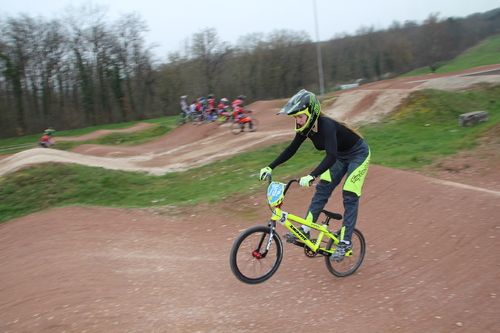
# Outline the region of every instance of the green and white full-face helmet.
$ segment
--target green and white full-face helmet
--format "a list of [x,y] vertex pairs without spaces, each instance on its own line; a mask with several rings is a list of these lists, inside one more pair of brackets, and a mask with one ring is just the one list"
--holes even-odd
[[302,89],[288,101],[286,105],[277,114],[286,114],[290,116],[296,116],[302,114],[309,116],[305,125],[301,127],[295,121],[295,131],[303,136],[307,136],[312,129],[315,125],[319,117],[321,111],[320,104],[318,100],[314,94],[304,89]]

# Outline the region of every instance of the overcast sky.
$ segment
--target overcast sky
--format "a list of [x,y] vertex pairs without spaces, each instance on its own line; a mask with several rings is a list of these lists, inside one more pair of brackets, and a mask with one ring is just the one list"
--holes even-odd
[[[40,15],[47,19],[64,16],[64,9],[69,6],[78,7],[85,3],[107,6],[109,21],[115,21],[120,13],[128,13],[137,12],[146,22],[150,30],[146,35],[148,44],[158,44],[155,53],[159,58],[164,60],[169,52],[181,51],[183,43],[204,28],[215,28],[220,39],[235,45],[239,37],[255,32],[268,33],[276,29],[288,29],[307,32],[313,40],[316,40],[314,9],[314,0],[96,0],[90,1],[74,0],[0,0],[0,18],[12,17],[24,12],[34,16]],[[412,20],[420,23],[428,17],[430,13],[439,13],[441,18],[450,17],[464,17],[473,13],[486,11],[500,7],[499,0],[381,0],[316,0],[319,34],[319,40],[328,40],[336,34],[346,32],[353,35],[360,27],[386,28],[395,20],[402,22]]]

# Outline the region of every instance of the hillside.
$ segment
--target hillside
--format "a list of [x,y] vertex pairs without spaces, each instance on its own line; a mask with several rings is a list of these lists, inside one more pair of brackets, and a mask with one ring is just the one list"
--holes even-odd
[[[287,100],[277,100],[273,101],[260,101],[252,104],[247,107],[255,111],[254,115],[259,120],[261,125],[258,132],[235,136],[229,132],[228,125],[218,126],[214,123],[194,128],[190,123],[176,129],[170,134],[151,143],[132,147],[114,147],[98,145],[82,145],[69,152],[35,148],[10,156],[6,156],[0,159],[0,176],[19,169],[27,165],[46,162],[76,163],[84,165],[131,171],[144,171],[158,175],[175,171],[182,171],[189,167],[195,167],[260,146],[288,140],[294,135],[291,131],[293,120],[283,116],[276,116],[276,112]],[[335,117],[354,123],[377,121],[379,117],[390,112],[414,90],[427,88],[459,90],[480,82],[500,83],[500,65],[490,65],[449,74],[428,75],[382,81],[364,85],[357,88],[335,93],[340,96],[333,105],[323,111]],[[102,130],[80,137],[70,138],[74,140],[89,139],[103,134]],[[69,139],[54,137],[55,141]],[[131,129],[144,128],[147,124]]]

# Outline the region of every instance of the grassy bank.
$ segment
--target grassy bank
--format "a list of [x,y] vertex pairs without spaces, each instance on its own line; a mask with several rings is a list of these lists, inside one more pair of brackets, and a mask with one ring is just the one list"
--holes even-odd
[[[451,92],[431,89],[413,92],[397,112],[389,116],[382,122],[363,126],[360,130],[367,139],[373,151],[372,163],[400,169],[419,169],[431,163],[440,157],[456,153],[461,150],[473,149],[478,143],[478,138],[485,135],[500,124],[500,86],[485,86],[469,92]],[[478,110],[489,111],[489,121],[472,127],[458,127],[459,115],[465,113]]]
[[106,134],[94,139],[78,141],[61,141],[57,142],[57,149],[64,150],[70,150],[82,144],[96,144],[112,146],[133,146],[147,143],[152,141],[157,138],[167,134],[178,125],[174,123],[160,123],[149,127],[149,128],[132,132],[118,132]]
[[[177,116],[171,116],[167,117],[146,120],[97,126],[88,127],[80,129],[63,131],[58,131],[53,135],[56,137],[75,137],[91,133],[98,130],[116,130],[128,128],[143,122],[169,128],[176,125],[173,121],[179,117]],[[99,144],[126,144],[131,145],[136,144],[140,144],[164,134],[148,133],[147,130],[141,133],[133,132],[136,134],[130,133],[119,133],[119,137],[111,135],[107,139],[102,137],[95,141],[84,142],[86,143],[98,143],[103,141],[107,142]],[[3,150],[2,149],[6,147],[26,145],[32,144],[35,146],[42,135],[42,131],[40,134],[30,135],[0,140],[0,155],[12,154],[28,148]],[[58,143],[58,148],[67,150],[83,142],[75,143],[71,143],[67,142],[60,145]]]
[[[467,50],[459,56],[452,60],[441,63],[442,66],[436,70],[435,74],[444,73],[448,73],[465,70],[470,68],[487,65],[500,64],[500,35],[496,35],[481,42],[477,45]],[[402,77],[431,74],[429,67],[422,67],[404,75]]]
[[[287,145],[281,144],[262,149],[254,150],[198,168],[181,173],[171,173],[160,177],[143,174],[74,165],[43,164],[0,178],[0,222],[58,206],[71,205],[94,205],[124,207],[151,207],[167,205],[193,205],[203,201],[216,202],[224,198],[264,188],[262,183],[257,181],[259,169],[271,162]],[[493,128],[500,126],[500,86],[490,87],[484,86],[465,93],[433,90],[415,91],[398,111],[381,122],[360,127],[372,150],[372,163],[402,169],[418,169],[433,162],[437,159],[464,149],[472,149],[477,143],[477,139]],[[325,153],[316,151],[308,139],[296,156],[275,171],[276,178],[283,179],[303,175],[316,166],[323,157]],[[466,128],[458,126],[458,114],[483,109],[491,113],[489,122]]]
[[[175,204],[193,205],[203,201],[214,202],[236,194],[250,191],[264,184],[257,182],[258,170],[269,163],[284,147],[284,145],[276,145],[268,148],[247,152],[234,157],[180,173],[170,173],[163,176],[150,176],[144,173],[136,173],[77,165],[43,164],[12,174],[0,179],[0,222],[46,209],[67,205],[92,205],[126,207],[151,207]],[[311,160],[318,160],[320,156],[309,143],[301,148],[300,154],[304,157],[281,168],[279,175],[284,176],[296,175],[305,172]]]

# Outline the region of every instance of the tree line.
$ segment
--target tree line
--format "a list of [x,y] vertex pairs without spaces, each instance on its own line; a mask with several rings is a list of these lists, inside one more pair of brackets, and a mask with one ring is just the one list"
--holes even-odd
[[[178,114],[180,110],[179,97],[188,94],[190,100],[212,93],[218,98],[226,97],[231,100],[241,94],[247,95],[247,101],[291,97],[300,87],[319,92],[318,79],[317,46],[305,31],[276,30],[268,34],[254,33],[240,37],[235,46],[220,40],[214,28],[206,28],[193,35],[182,50],[170,53],[166,63],[158,63],[153,53],[153,46],[146,45],[147,23],[137,14],[123,14],[115,21],[107,21],[105,9],[98,6],[87,6],[66,14],[65,18],[49,19],[21,14],[15,17],[9,17],[0,22],[0,139],[42,132],[48,126],[63,130],[106,124],[140,120]],[[412,21],[401,22],[394,21],[388,29],[360,28],[354,35],[342,34],[320,43],[326,91],[334,91],[339,84],[348,83],[361,78],[370,81],[393,77],[424,66],[436,70],[442,62],[449,60],[485,38],[500,33],[500,8],[489,12],[472,14],[464,18],[442,18],[432,13],[422,24]]]

